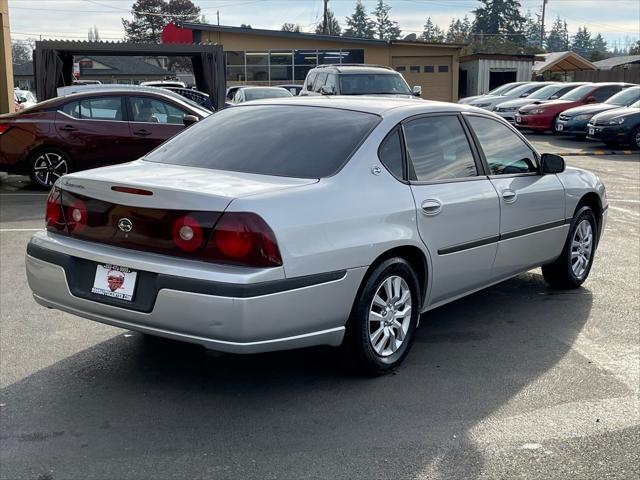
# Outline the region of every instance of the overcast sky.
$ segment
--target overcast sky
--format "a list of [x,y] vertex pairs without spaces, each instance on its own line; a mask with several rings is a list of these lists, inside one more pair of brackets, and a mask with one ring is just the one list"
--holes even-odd
[[[88,30],[95,25],[98,29],[101,37],[106,40],[118,40],[123,39],[122,18],[130,18],[131,0],[9,0],[10,24],[13,39],[40,38],[86,39]],[[590,31],[602,33],[611,46],[616,43],[622,47],[639,39],[640,25],[640,0],[549,0],[547,8],[547,26],[558,15],[568,21],[570,33],[574,33],[579,26],[586,25]],[[220,24],[238,26],[242,23],[249,24],[256,28],[279,29],[284,22],[299,23],[304,31],[311,31],[322,18],[322,0],[194,0],[205,15],[208,23],[216,23],[216,11],[220,11]],[[446,28],[452,17],[463,17],[479,5],[478,0],[387,0],[392,7],[391,18],[398,22],[403,34],[420,33],[427,17],[431,17],[436,24]],[[355,0],[330,0],[329,5],[343,26],[345,17],[353,12]],[[530,10],[534,13],[539,10],[543,0],[520,0],[524,11]],[[369,13],[375,8],[376,0],[366,0],[364,3]]]

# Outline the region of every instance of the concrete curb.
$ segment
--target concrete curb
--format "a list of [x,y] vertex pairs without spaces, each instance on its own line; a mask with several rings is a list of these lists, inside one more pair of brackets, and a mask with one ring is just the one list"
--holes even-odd
[[557,152],[554,154],[561,156],[593,156],[616,155],[632,155],[636,154],[640,155],[640,151],[638,152],[630,150],[609,151],[599,150],[592,151],[581,151],[561,152]]

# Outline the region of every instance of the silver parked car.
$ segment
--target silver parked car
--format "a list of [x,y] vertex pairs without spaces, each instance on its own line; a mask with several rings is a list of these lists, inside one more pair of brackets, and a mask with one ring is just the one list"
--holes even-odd
[[368,372],[383,373],[400,364],[411,346],[420,314],[540,265],[546,280],[555,287],[576,288],[587,279],[606,219],[607,203],[604,186],[593,173],[565,167],[562,157],[537,153],[516,130],[495,114],[464,105],[386,98],[308,97],[260,101],[224,110],[190,127],[138,161],[67,175],[58,180],[47,201],[46,230],[35,234],[28,245],[26,263],[29,284],[38,303],[107,324],[194,343],[219,351],[249,353],[320,345],[345,346]]

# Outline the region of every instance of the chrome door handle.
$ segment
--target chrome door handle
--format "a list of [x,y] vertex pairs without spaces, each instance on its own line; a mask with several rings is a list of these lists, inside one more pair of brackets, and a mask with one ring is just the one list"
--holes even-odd
[[436,215],[441,212],[443,207],[442,202],[436,199],[430,199],[423,201],[421,205],[422,211],[425,215]]
[[512,203],[516,201],[517,197],[517,193],[514,191],[510,189],[506,189],[502,191],[502,197],[505,203]]
[[145,129],[141,129],[133,132],[134,135],[142,136],[146,136],[151,134],[151,132]]

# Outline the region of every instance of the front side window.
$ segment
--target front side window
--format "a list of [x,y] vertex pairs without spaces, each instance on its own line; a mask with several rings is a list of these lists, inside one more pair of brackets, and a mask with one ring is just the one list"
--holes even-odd
[[337,172],[380,120],[379,116],[367,113],[339,109],[292,105],[246,105],[222,110],[195,124],[147,155],[146,160],[163,163],[256,174],[303,178],[323,178]]
[[388,135],[382,143],[379,150],[379,157],[382,164],[398,179],[402,180],[404,176],[403,171],[403,161],[401,135],[401,130],[397,127],[393,132]]
[[80,102],[80,118],[82,119],[123,121],[122,102],[121,97],[101,97],[82,100]]
[[60,108],[60,111],[69,116],[78,119],[80,118],[80,105],[78,101],[74,101],[76,102],[71,102],[64,105]]
[[583,86],[575,88],[570,91],[564,95],[560,97],[560,100],[578,101],[593,90],[593,85],[583,85]]
[[485,157],[492,175],[531,173],[538,171],[534,152],[527,146],[525,142],[506,126],[499,122],[488,118],[473,116],[468,116],[468,120],[477,138]]
[[404,123],[404,129],[407,153],[414,171],[414,180],[421,181],[432,181],[456,179],[477,176],[477,170],[472,152],[462,126],[457,116],[438,116],[421,118]]
[[327,74],[328,73],[324,72],[323,73],[319,73],[314,84],[313,90],[316,92],[319,92],[321,88],[324,84],[327,78]]
[[132,97],[130,103],[134,122],[141,122],[167,124],[183,124],[183,118],[186,112],[166,102],[144,97]]

